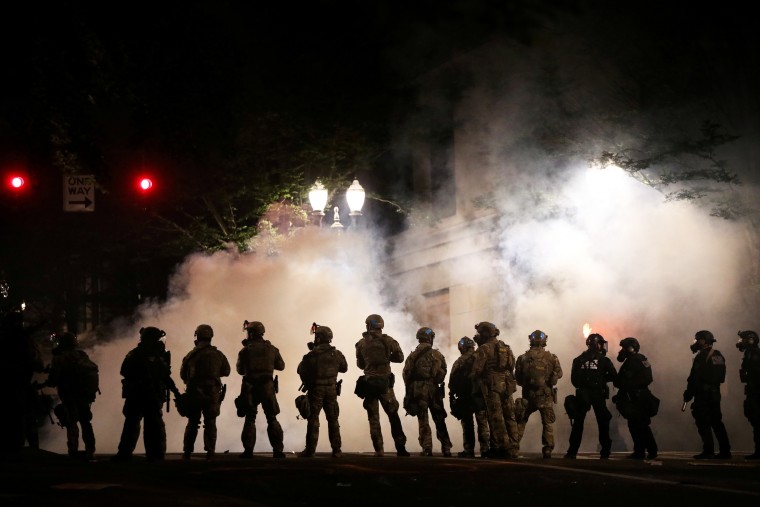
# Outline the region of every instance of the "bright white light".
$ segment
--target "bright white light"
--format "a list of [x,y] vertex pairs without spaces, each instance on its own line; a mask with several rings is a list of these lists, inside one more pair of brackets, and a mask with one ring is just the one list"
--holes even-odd
[[346,198],[348,202],[349,208],[352,214],[360,214],[365,198],[365,192],[363,188],[359,183],[357,179],[354,179],[351,185],[346,192]]
[[587,197],[594,198],[598,198],[602,196],[614,196],[626,191],[626,188],[631,186],[635,182],[621,169],[615,166],[609,166],[603,169],[597,168],[591,168],[586,173],[586,181],[588,194]]
[[328,192],[320,180],[316,180],[315,184],[311,188],[309,192],[309,199],[311,207],[314,212],[323,212],[323,211],[327,204]]

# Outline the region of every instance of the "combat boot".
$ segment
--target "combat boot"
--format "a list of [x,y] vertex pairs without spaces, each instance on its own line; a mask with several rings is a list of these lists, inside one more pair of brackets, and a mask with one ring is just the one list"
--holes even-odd
[[452,455],[450,450],[448,449],[443,449],[442,451],[442,455],[445,457],[451,457]]
[[399,447],[397,450],[397,456],[400,457],[409,457],[410,455],[410,453],[404,448],[406,447]]
[[336,448],[332,450],[332,457],[335,458],[340,458],[344,455],[343,454],[340,448]]
[[306,448],[298,454],[298,457],[303,458],[309,458],[314,457],[315,453],[314,450]]
[[432,450],[430,449],[424,449],[421,454],[421,456],[428,456],[428,457],[433,455]]
[[251,459],[253,458],[253,454],[252,449],[248,448],[246,448],[239,456],[239,458],[244,459]]
[[280,459],[284,458],[286,457],[283,451],[273,451],[273,458]]
[[746,461],[747,460],[760,460],[760,452],[753,452],[755,453],[745,456]]

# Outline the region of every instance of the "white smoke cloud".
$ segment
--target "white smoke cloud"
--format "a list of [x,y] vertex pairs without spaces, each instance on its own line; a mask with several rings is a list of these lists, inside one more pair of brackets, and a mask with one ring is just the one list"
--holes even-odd
[[[235,363],[244,335],[242,324],[244,320],[261,320],[266,328],[265,337],[281,350],[286,367],[279,375],[279,401],[281,412],[278,418],[284,430],[286,451],[300,451],[305,445],[306,422],[299,419],[294,403],[300,383],[296,369],[313,337],[309,333],[312,322],[331,327],[334,333],[333,343],[347,358],[350,370],[339,377],[343,379],[343,390],[339,400],[341,411],[340,420],[344,452],[372,451],[367,418],[360,399],[353,394],[356,379],[361,373],[356,364],[354,346],[365,329],[366,315],[380,313],[386,321],[386,332],[398,339],[407,354],[416,343],[414,334],[419,326],[386,299],[382,277],[383,270],[374,253],[378,248],[368,239],[369,235],[346,233],[338,235],[328,229],[310,228],[283,243],[281,252],[274,256],[225,252],[191,256],[179,267],[171,283],[172,293],[165,303],[149,303],[139,308],[134,326],[126,326],[104,344],[88,350],[91,356],[100,367],[102,393],[93,405],[94,423],[98,452],[111,453],[116,451],[123,424],[120,367],[125,354],[138,343],[139,327],[156,326],[166,331],[167,350],[171,350],[173,377],[180,387],[179,371],[182,357],[193,348],[193,334],[197,325],[204,323],[212,326],[215,334],[212,343],[226,355],[234,371],[225,380],[228,390],[218,422],[217,452],[243,452],[240,437],[243,419],[237,417],[233,401],[239,392],[242,377],[235,372]],[[170,413],[165,413],[168,452],[181,452],[186,419],[180,418],[172,404]],[[254,452],[272,452],[266,434],[265,419],[260,409],[257,419],[257,439]],[[65,432],[52,429],[42,447],[65,453]],[[416,439],[416,420],[401,416],[412,447]],[[323,415],[318,451],[330,451],[326,422]],[[387,422],[383,420],[386,450],[395,451]],[[401,365],[392,365],[397,378],[396,394],[402,398]],[[195,450],[202,453],[202,438],[199,434]],[[135,452],[144,452],[142,438]]]

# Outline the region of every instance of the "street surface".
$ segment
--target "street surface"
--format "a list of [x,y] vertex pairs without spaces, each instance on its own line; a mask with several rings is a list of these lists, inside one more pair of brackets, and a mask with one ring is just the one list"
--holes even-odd
[[202,453],[185,462],[176,454],[168,455],[164,462],[149,463],[141,455],[128,462],[111,462],[109,455],[96,455],[94,462],[72,461],[67,456],[26,449],[19,459],[0,463],[0,506],[136,506],[300,506],[330,503],[334,505],[385,505],[458,506],[496,504],[511,505],[632,505],[667,504],[727,506],[756,504],[760,499],[760,462],[744,460],[743,454],[726,461],[695,461],[688,453],[665,453],[653,461],[629,460],[614,452],[611,460],[599,460],[598,455],[581,453],[576,460],[557,458],[546,460],[535,454],[526,454],[515,460],[445,458],[441,456],[398,458],[392,452],[379,459],[368,453],[347,453],[339,460],[322,453],[308,460],[289,453],[286,459],[272,459],[270,453],[259,453],[249,460],[240,460],[236,454],[223,454],[208,463]]

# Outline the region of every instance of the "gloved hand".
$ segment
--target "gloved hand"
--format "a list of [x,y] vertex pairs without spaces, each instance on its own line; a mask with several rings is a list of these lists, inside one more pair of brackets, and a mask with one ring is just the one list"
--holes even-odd
[[683,394],[683,401],[686,402],[690,402],[693,398],[693,394],[687,390],[685,390]]

